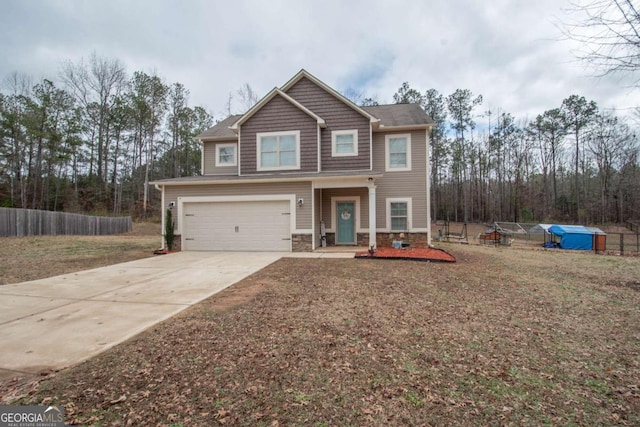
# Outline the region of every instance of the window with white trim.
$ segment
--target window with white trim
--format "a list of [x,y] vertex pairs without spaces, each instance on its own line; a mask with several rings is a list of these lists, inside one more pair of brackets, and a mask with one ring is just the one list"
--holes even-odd
[[215,162],[216,166],[237,166],[236,144],[216,144],[216,158]]
[[289,131],[287,132],[273,132],[257,133],[257,170],[261,171],[270,170],[285,170],[300,169],[300,131]]
[[385,155],[386,171],[411,171],[411,134],[397,134],[395,135],[385,135]]
[[387,226],[390,231],[400,232],[409,231],[410,227],[411,207],[411,198],[394,198],[392,199],[387,199]]
[[332,131],[332,157],[357,156],[358,154],[358,131],[357,130],[344,130]]

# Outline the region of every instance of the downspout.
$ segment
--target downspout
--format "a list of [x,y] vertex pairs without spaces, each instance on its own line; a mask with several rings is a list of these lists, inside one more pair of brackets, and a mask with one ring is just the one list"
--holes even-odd
[[316,248],[316,233],[315,226],[316,222],[315,203],[316,203],[315,198],[315,182],[311,180],[311,203],[312,225],[312,250],[313,252]]
[[320,173],[321,171],[321,130],[320,125],[317,125],[317,172]]
[[373,171],[373,135],[372,137],[373,131],[373,127],[371,121],[370,121],[369,125],[370,129],[369,136],[370,141],[369,142],[369,149],[370,167],[370,171]]
[[369,247],[374,250],[377,246],[377,238],[376,231],[377,227],[376,208],[376,189],[375,180],[372,178],[368,178],[368,183],[369,215]]
[[[241,176],[241,131],[239,126],[238,131],[238,139],[237,158],[238,176]],[[257,140],[256,143],[257,145]]]
[[205,153],[204,144],[202,140],[203,139],[197,139],[200,145],[201,155],[201,175],[205,175]]

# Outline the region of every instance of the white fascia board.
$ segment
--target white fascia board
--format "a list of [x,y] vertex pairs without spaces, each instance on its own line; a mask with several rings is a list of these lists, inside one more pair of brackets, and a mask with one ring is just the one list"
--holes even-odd
[[276,178],[272,177],[266,178],[227,180],[178,181],[152,182],[150,184],[162,186],[187,186],[210,185],[222,185],[237,184],[260,183],[289,182],[314,182],[315,188],[339,188],[334,186],[323,186],[323,183],[328,184],[334,183],[337,185],[341,182],[350,181],[350,187],[355,183],[362,184],[362,180],[365,179],[364,186],[368,186],[368,178],[380,178],[384,175],[380,173],[366,173],[361,175],[351,176],[313,177],[315,176],[303,177],[294,177],[280,176]]
[[320,117],[312,111],[279,89],[277,89],[277,93],[292,104],[311,117],[315,119],[318,125],[322,128],[326,128],[326,124],[325,120]]
[[432,128],[432,125],[424,124],[419,125],[414,125],[392,126],[388,126],[380,125],[374,132],[383,132],[400,131],[419,130],[423,130]]
[[279,89],[278,88],[274,88],[246,113],[233,124],[229,128],[234,131],[238,130],[242,124],[250,118],[266,104],[277,95],[281,96],[287,101],[308,115],[316,120],[317,124],[321,127],[326,127],[326,123],[323,119],[303,105]]
[[269,101],[276,95],[279,88],[275,87],[268,93],[257,103],[242,116],[228,128],[234,130],[238,130],[240,125],[247,120],[252,116],[265,104]]
[[[198,141],[202,144],[210,142],[237,142],[238,140],[238,136],[225,136],[223,137],[209,137],[199,138]],[[237,132],[237,130],[234,131]]]
[[316,178],[312,180],[314,187],[318,189],[337,188],[362,187],[369,187],[369,178],[375,179],[383,177],[383,174],[374,173],[376,174],[370,174],[346,177],[330,177]]

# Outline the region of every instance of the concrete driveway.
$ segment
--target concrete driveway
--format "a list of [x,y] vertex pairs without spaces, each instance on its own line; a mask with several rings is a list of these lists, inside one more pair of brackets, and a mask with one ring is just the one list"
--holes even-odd
[[288,254],[280,253],[200,252],[182,252],[29,282],[0,286],[0,380],[26,374],[37,374],[74,365],[123,341],[224,289]]

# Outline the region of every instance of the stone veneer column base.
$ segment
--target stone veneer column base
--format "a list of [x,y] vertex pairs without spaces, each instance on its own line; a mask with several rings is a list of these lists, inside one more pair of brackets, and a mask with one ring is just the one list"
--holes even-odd
[[406,232],[402,233],[405,237],[400,237],[401,233],[397,233],[377,232],[377,247],[392,247],[392,243],[394,240],[399,241],[410,244],[410,247],[426,247],[428,240],[428,232],[414,232],[416,233]]
[[[426,247],[427,245],[428,233],[424,232],[415,232],[417,233],[404,232],[404,238],[399,237],[400,233],[396,233],[378,232],[376,235],[377,247],[391,247],[393,240],[399,240],[409,244],[413,247]],[[369,247],[369,233],[357,233],[357,246]],[[335,246],[335,233],[326,233],[327,246]]]
[[292,234],[292,252],[313,252],[312,236],[311,234]]
[[[181,236],[179,235],[175,235],[175,236],[172,249],[170,250],[173,252],[177,252],[181,251]],[[165,243],[164,247],[167,248],[166,244],[166,240]]]
[[[292,252],[313,252],[312,243],[312,234],[292,234]],[[177,235],[174,241],[172,252],[177,252],[181,251],[181,236]]]

